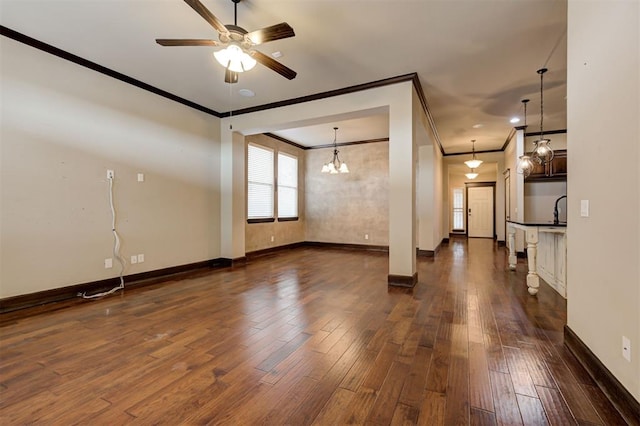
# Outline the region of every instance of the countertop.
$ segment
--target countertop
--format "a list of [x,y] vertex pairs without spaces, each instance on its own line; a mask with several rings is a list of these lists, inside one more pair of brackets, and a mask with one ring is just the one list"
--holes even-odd
[[521,221],[507,220],[507,223],[511,223],[526,226],[540,226],[551,227],[566,228],[567,224],[568,223],[564,222],[555,223],[552,221]]

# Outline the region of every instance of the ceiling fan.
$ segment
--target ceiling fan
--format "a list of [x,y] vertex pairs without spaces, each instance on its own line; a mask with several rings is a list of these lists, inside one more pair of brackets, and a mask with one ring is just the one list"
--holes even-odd
[[296,77],[297,73],[279,62],[252,48],[256,46],[268,42],[295,36],[294,30],[285,22],[250,32],[237,25],[237,5],[241,0],[231,0],[234,4],[234,24],[225,25],[215,16],[198,0],[183,0],[190,6],[218,32],[219,41],[207,39],[156,39],[156,42],[162,46],[225,46],[225,48],[213,53],[219,63],[226,68],[225,75],[225,83],[236,83],[240,72],[248,71],[258,62],[290,80]]

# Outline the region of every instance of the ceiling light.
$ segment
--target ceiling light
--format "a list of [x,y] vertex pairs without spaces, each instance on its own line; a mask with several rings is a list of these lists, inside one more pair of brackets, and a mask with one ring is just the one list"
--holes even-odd
[[474,125],[473,124],[472,128],[476,129],[484,127],[483,126],[483,124],[479,123]]
[[474,171],[474,169],[472,169],[471,172],[466,173],[465,175],[467,178],[472,180],[478,177],[479,174]]
[[[475,140],[472,140],[472,159],[464,162],[466,165],[473,170],[474,169],[479,167],[483,162],[484,161],[476,159],[475,154]],[[474,178],[469,178],[472,179]]]
[[238,92],[241,96],[246,97],[254,97],[255,95],[255,94],[252,90],[248,89],[244,88],[246,89],[240,89]]
[[282,52],[278,51],[276,51],[271,54],[272,56],[273,57],[277,59],[277,58],[281,58],[283,56]]
[[230,45],[221,50],[214,52],[215,59],[223,66],[229,70],[235,72],[243,72],[252,69],[256,64],[256,60],[254,59],[239,46],[235,44],[228,44]]
[[338,157],[339,152],[337,149],[337,133],[338,127],[334,127],[334,152],[332,161],[324,164],[321,171],[323,173],[337,174],[338,173],[350,173],[346,163],[340,161],[339,156]]
[[510,123],[514,124],[519,122],[520,120],[520,118],[516,117],[514,117],[510,119]]

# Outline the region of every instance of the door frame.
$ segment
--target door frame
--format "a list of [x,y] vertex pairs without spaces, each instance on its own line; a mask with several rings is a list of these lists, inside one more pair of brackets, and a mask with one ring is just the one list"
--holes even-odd
[[[494,241],[497,237],[496,230],[496,182],[465,182],[465,197],[468,202],[468,193],[469,188],[482,187],[492,187],[493,210],[492,231]],[[465,234],[468,238],[468,203],[464,204],[467,206],[465,210]]]
[[511,218],[511,179],[510,168],[507,168],[503,173],[504,178],[505,198],[504,196],[505,204],[505,221],[504,223],[505,241],[508,234],[507,231],[507,221],[512,219]]

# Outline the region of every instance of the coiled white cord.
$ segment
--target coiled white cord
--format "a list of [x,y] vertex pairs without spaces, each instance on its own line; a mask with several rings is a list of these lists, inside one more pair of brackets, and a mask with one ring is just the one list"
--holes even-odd
[[109,177],[109,199],[112,218],[112,230],[114,237],[113,257],[118,261],[121,267],[119,276],[120,280],[120,284],[108,291],[91,295],[87,295],[86,292],[78,293],[79,296],[85,299],[91,299],[103,297],[114,293],[119,290],[124,289],[124,281],[123,274],[125,266],[125,262],[120,253],[120,239],[116,229],[116,214],[113,201],[113,178]]

